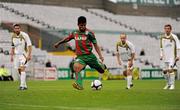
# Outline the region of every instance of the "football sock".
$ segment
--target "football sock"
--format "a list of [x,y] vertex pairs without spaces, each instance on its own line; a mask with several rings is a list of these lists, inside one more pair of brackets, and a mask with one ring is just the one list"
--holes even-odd
[[170,82],[169,74],[167,73],[163,75],[165,76],[164,77],[167,83],[168,86]]
[[83,86],[82,81],[81,73],[79,71],[77,74],[76,72],[76,76],[75,80],[76,78],[76,83],[80,85],[81,86]]
[[170,72],[170,79],[169,77],[170,82],[169,80],[170,84],[169,82],[170,85],[174,85],[175,79],[175,75],[173,71],[171,74]]
[[99,80],[102,80],[102,74],[99,74]]
[[130,86],[132,83],[132,76],[130,75],[128,76],[127,77],[127,87],[131,87]]
[[107,69],[106,65],[100,62],[99,62],[103,70],[106,70]]
[[20,79],[20,87],[27,87],[26,82],[26,73],[25,72],[21,72]]

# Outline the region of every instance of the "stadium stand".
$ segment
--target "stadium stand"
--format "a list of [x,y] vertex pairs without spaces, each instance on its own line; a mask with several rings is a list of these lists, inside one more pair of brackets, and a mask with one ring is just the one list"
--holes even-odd
[[[135,28],[137,28],[137,30],[141,30],[143,32],[162,32],[163,30],[163,28],[164,24],[168,24],[168,23],[172,24],[172,25],[174,32],[180,32],[179,28],[180,28],[180,22],[176,21],[178,20],[173,19],[170,17],[158,17],[144,16],[140,16],[124,15],[116,15],[114,14],[101,9],[87,9],[91,11],[89,12],[93,12],[102,16],[104,16],[120,22],[123,24],[125,24],[131,26]],[[178,23],[179,25],[177,25]],[[147,25],[144,25],[145,24]]]
[[[78,16],[83,15],[81,16],[86,16],[88,20],[88,27],[94,30],[103,30],[120,31],[132,31],[122,26],[120,26],[116,24],[114,24],[106,20],[99,18],[99,17],[92,14],[88,13],[80,8],[59,7],[55,6],[51,6],[35,5],[24,4],[8,3],[3,3],[3,5],[13,9],[30,16],[41,21],[46,21],[47,24],[50,24],[56,28],[63,29],[73,29],[77,26],[76,22],[75,22]],[[65,14],[63,13],[67,13],[68,14]],[[32,10],[29,10],[30,9]],[[52,15],[54,16],[51,16]]]
[[[108,31],[112,31],[112,34],[101,33],[97,33],[96,36],[99,42],[101,47],[104,49],[103,53],[105,56],[105,62],[108,67],[117,67],[117,61],[115,64],[115,44],[119,38],[119,34],[113,34],[114,31],[119,32],[135,33],[133,34],[128,34],[129,40],[133,42],[136,46],[136,51],[138,56],[142,46],[146,52],[146,56],[143,57],[137,56],[136,64],[144,68],[149,67],[155,66],[159,66],[160,62],[159,61],[159,55],[154,53],[159,53],[159,48],[157,48],[159,43],[157,39],[151,37],[150,35],[145,33],[158,33],[163,31],[163,25],[170,22],[173,26],[175,32],[179,32],[180,25],[175,25],[180,23],[179,22],[169,17],[156,17],[138,16],[120,15],[116,15],[101,9],[90,9],[74,8],[58,6],[49,6],[37,5],[27,4],[11,3],[7,3],[1,2],[1,6],[0,10],[1,16],[0,21],[18,22],[22,23],[26,23],[34,26],[40,28],[51,28],[55,30],[68,29],[73,30],[76,26],[76,20],[79,15],[83,15],[87,17],[88,21],[88,27],[96,31],[99,30]],[[40,62],[44,65],[44,59],[49,59],[58,67],[67,67],[72,57],[66,56],[56,56],[50,55],[45,51],[33,47],[33,56],[36,57],[34,61]],[[150,66],[143,65],[145,60],[147,60],[150,62]],[[36,54],[40,52],[42,54]]]

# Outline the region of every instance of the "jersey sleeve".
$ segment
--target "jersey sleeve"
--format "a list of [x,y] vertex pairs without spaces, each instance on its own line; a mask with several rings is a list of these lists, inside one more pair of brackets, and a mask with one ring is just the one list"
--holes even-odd
[[162,41],[163,37],[161,35],[160,38],[160,48],[162,49],[163,48]]
[[24,33],[25,38],[27,45],[27,46],[31,46],[32,44],[30,38],[28,34]]
[[127,43],[130,45],[128,45],[132,53],[135,53],[135,47],[131,42]]
[[13,40],[13,33],[11,33],[11,47],[14,48],[15,46]]
[[13,42],[13,38],[12,37],[11,46],[13,49],[15,46]]
[[14,46],[14,44],[12,40],[11,45],[13,48]]
[[162,58],[163,54],[163,48],[162,39],[164,38],[160,37],[160,55]]
[[118,41],[116,44],[116,52],[119,52],[119,48],[117,48],[121,45],[120,44]]
[[97,41],[93,32],[89,32],[88,35],[90,41],[94,44],[98,43],[97,42]]
[[69,33],[69,34],[65,39],[65,41],[69,41],[73,39],[74,39],[74,32],[73,32]]
[[177,49],[179,50],[180,48],[180,42],[177,36],[174,36],[174,41],[175,39]]

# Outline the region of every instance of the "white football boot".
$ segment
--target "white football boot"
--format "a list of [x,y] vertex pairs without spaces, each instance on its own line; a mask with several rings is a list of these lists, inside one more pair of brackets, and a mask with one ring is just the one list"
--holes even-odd
[[172,90],[176,88],[174,87],[176,86],[172,85],[169,87],[169,90]]

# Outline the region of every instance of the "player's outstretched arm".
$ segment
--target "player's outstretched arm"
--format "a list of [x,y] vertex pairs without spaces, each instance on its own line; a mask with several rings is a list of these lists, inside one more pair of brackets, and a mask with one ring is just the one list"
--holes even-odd
[[160,60],[163,60],[163,50],[164,49],[160,48]]
[[180,42],[177,36],[174,36],[174,39],[176,43],[176,52],[177,50],[176,55],[176,59],[174,60],[179,61],[180,59]]
[[160,60],[163,60],[163,48],[162,37],[160,39]]
[[129,64],[129,66],[130,68],[133,64],[133,62],[135,58],[135,53],[133,53],[132,52],[131,57]]
[[119,47],[118,49],[119,43],[117,43],[116,46],[116,54],[117,60],[119,65],[121,65],[120,55],[119,52]]
[[120,55],[119,52],[116,53],[118,64],[121,65]]
[[11,62],[15,61],[14,60],[13,58],[14,54],[14,48],[12,48],[11,51]]
[[135,53],[132,53],[131,56],[131,60],[132,62],[135,58]]
[[179,57],[180,51],[180,49],[177,49],[177,55],[175,59],[176,62],[180,60],[180,55]]
[[71,40],[69,37],[65,37],[67,38],[64,38],[53,45],[54,48],[58,48],[59,45],[63,43],[65,43]]
[[31,60],[32,47],[31,45],[29,46],[28,47],[28,52],[27,61]]
[[94,45],[95,49],[98,54],[101,61],[103,62],[104,61],[104,57],[102,56],[101,51],[97,43],[95,44]]

